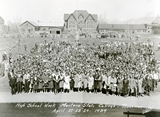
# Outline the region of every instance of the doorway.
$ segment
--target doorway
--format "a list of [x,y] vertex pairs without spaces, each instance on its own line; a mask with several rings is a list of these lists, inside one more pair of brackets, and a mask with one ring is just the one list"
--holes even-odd
[[60,34],[60,31],[56,31],[56,34]]

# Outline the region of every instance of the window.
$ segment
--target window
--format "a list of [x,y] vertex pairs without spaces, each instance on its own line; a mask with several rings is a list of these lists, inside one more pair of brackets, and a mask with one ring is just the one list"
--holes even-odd
[[69,21],[69,24],[75,24],[75,21]]
[[85,28],[85,25],[78,25],[78,27],[83,28]]
[[79,15],[78,19],[81,20],[83,20],[83,16],[81,15]]
[[56,34],[60,34],[60,31],[56,31]]
[[89,24],[93,24],[93,21],[91,20],[87,20],[86,23]]
[[69,25],[69,28],[75,28],[75,25]]
[[82,20],[81,22],[80,20],[79,24],[83,24]]

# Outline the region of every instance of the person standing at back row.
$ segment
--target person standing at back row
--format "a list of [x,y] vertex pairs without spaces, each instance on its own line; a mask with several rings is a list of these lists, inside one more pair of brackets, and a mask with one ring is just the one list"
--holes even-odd
[[94,83],[94,79],[92,74],[90,73],[89,72],[88,80],[88,84],[89,92],[92,92],[93,87]]
[[99,69],[97,68],[93,77],[94,77],[94,93],[97,93],[97,89],[99,84],[98,85],[99,76],[100,78]]
[[20,72],[18,72],[17,77],[17,91],[18,93],[22,93],[22,82],[23,84],[22,76]]

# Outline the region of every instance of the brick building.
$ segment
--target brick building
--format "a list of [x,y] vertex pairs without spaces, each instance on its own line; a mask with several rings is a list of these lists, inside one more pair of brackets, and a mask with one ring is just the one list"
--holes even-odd
[[91,14],[89,13],[85,10],[75,10],[73,13],[69,14],[64,14],[64,30],[75,31],[80,30],[78,31],[87,32],[96,32],[97,24],[98,16],[95,14]]

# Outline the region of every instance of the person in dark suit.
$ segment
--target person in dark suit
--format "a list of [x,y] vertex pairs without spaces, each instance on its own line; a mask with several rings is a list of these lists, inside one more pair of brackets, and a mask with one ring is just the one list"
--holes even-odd
[[22,82],[23,84],[21,72],[19,71],[17,75],[17,93],[22,93]]
[[127,96],[128,94],[128,92],[129,82],[127,78],[124,78],[123,83],[123,96]]
[[97,93],[98,85],[98,81],[100,76],[99,71],[99,69],[97,68],[94,75],[93,74],[94,80],[94,93]]
[[59,71],[57,71],[54,77],[54,84],[55,82],[54,86],[55,90],[55,94],[57,94],[59,89],[59,86],[60,76],[58,72]]
[[17,80],[16,75],[13,74],[13,71],[10,71],[8,75],[9,75],[9,84],[11,88],[11,93],[12,95],[16,94],[16,90],[17,92],[16,87],[17,87],[16,84],[17,81],[15,80]]

